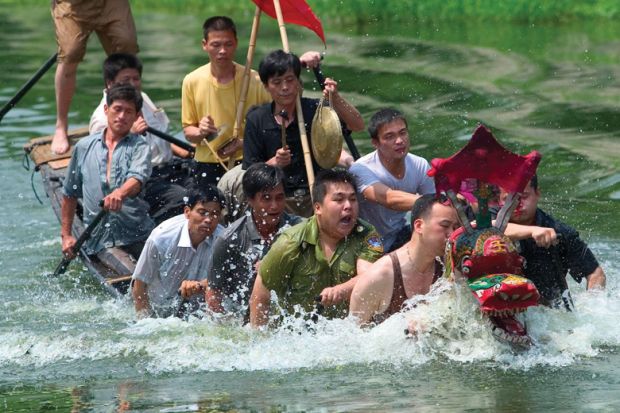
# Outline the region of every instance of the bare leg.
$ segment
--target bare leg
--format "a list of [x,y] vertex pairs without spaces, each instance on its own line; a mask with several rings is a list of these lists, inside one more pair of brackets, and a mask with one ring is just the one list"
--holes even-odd
[[52,142],[51,150],[58,154],[66,153],[69,149],[68,132],[68,115],[72,98],[74,94],[76,85],[77,69],[78,63],[74,63],[58,62],[55,78],[55,85],[57,112],[57,116],[55,133]]

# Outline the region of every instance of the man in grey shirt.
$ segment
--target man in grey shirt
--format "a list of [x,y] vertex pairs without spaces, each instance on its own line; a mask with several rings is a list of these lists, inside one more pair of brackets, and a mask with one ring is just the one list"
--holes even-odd
[[255,163],[248,168],[242,180],[243,191],[250,207],[246,214],[232,223],[217,239],[214,247],[212,268],[208,273],[208,286],[206,294],[207,304],[212,311],[220,313],[234,313],[247,318],[248,305],[256,274],[257,263],[264,257],[275,239],[284,229],[301,222],[301,217],[285,214],[286,199],[284,189],[284,175],[280,168],[261,163]]
[[68,169],[63,188],[64,194],[61,210],[61,226],[62,250],[65,255],[73,256],[72,249],[76,242],[71,230],[78,199],[83,198],[84,221],[87,225],[100,210],[99,202],[103,199],[103,208],[110,212],[96,228],[85,245],[88,254],[103,254],[107,248],[118,247],[137,257],[140,252],[144,242],[154,225],[147,213],[148,205],[139,195],[144,183],[151,174],[150,151],[148,144],[142,137],[129,132],[141,109],[142,101],[140,94],[132,85],[119,85],[109,89],[105,109],[108,125],[104,130],[81,140],[75,146]]
[[386,253],[401,246],[411,238],[411,227],[406,223],[405,215],[421,195],[435,193],[434,181],[426,174],[431,165],[423,158],[409,153],[410,139],[407,122],[403,114],[395,109],[381,109],[371,117],[368,129],[372,145],[377,149],[357,160],[350,168],[350,172],[356,176],[358,183],[358,191],[363,195],[360,204],[360,217],[371,223],[381,235]]

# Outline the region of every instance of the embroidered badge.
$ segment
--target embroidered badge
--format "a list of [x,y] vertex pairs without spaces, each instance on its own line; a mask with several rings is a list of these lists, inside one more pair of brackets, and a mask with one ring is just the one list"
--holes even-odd
[[375,234],[371,234],[366,238],[366,242],[369,248],[374,251],[381,253],[383,253],[383,245],[381,240],[380,237]]

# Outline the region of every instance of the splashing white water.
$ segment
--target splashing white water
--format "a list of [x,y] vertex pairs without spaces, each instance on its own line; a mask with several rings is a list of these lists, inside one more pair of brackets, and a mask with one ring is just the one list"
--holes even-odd
[[[405,313],[395,315],[377,327],[370,329],[359,329],[353,319],[337,320],[320,319],[316,324],[299,319],[287,318],[280,328],[268,331],[254,331],[249,328],[208,318],[203,319],[193,318],[186,322],[175,318],[141,320],[135,323],[131,303],[126,301],[75,299],[62,302],[49,301],[27,308],[33,318],[45,319],[48,323],[38,326],[34,323],[0,331],[0,366],[12,365],[42,367],[77,361],[122,360],[138,369],[154,374],[173,372],[285,370],[327,368],[363,364],[375,364],[399,367],[411,367],[435,360],[449,360],[460,363],[490,363],[501,368],[524,370],[537,366],[567,366],[583,358],[595,357],[602,346],[614,347],[620,345],[620,328],[615,320],[620,308],[620,298],[615,288],[599,293],[581,292],[579,287],[573,287],[576,311],[572,313],[540,307],[529,310],[524,317],[535,345],[529,350],[515,353],[509,346],[496,342],[469,292],[441,280],[417,307]],[[425,327],[414,339],[407,339],[404,330],[412,318]]]

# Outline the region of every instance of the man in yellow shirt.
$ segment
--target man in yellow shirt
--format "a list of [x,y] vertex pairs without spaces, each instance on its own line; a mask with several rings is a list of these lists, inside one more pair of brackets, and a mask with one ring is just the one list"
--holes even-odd
[[[244,67],[233,61],[238,44],[235,23],[227,16],[215,16],[207,19],[203,25],[202,49],[209,54],[209,63],[196,69],[184,77],[182,88],[182,125],[186,139],[197,145],[195,156],[196,165],[193,172],[195,181],[201,188],[207,183],[216,184],[225,171],[219,161],[228,161],[229,157],[237,162],[241,162],[243,144],[240,138],[234,139],[227,144],[233,134],[235,120],[243,79]],[[271,101],[271,97],[262,84],[256,72],[251,70],[248,92],[243,111],[243,123],[248,109],[253,106]],[[316,52],[306,52],[301,59],[307,67],[315,67],[320,61],[320,54]],[[239,137],[243,137],[244,123],[239,130]],[[210,147],[206,144],[205,140],[209,142]]]

